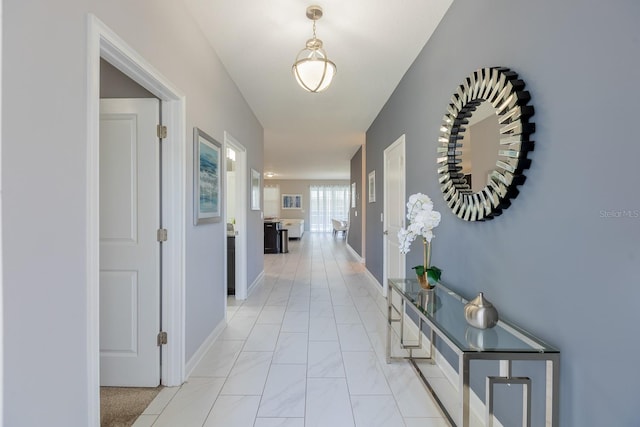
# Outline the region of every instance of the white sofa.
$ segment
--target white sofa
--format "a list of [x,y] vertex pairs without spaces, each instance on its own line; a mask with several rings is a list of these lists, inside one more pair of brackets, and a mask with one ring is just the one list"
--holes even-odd
[[282,229],[288,229],[288,235],[289,239],[296,238],[300,239],[304,232],[304,219],[280,219]]

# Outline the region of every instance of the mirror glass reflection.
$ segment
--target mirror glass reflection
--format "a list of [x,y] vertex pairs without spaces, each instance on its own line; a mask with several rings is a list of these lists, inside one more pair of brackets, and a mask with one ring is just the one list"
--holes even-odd
[[483,101],[473,112],[462,134],[463,138],[457,142],[462,145],[457,149],[460,153],[462,171],[468,184],[471,188],[472,193],[480,192],[487,185],[490,173],[496,168],[500,143],[500,135],[497,111],[488,101]]

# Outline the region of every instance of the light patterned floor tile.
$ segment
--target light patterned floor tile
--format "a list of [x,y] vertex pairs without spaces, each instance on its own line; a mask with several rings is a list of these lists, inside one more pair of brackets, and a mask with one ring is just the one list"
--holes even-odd
[[343,352],[343,359],[345,367],[347,381],[350,394],[355,395],[390,395],[392,394],[384,374],[379,364],[375,352]]
[[308,361],[307,376],[321,378],[344,378],[345,374],[342,357],[338,341],[310,341],[308,349]]
[[258,412],[259,417],[303,417],[305,413],[306,369],[306,365],[272,365],[267,381]]
[[367,334],[362,324],[338,324],[337,327],[339,339],[342,351],[373,351]]
[[272,352],[241,352],[225,383],[221,393],[227,395],[261,395],[263,391],[265,382],[270,368],[272,356]]
[[352,407],[356,423],[356,427],[399,427],[403,426],[403,420],[392,395],[381,395],[379,396],[351,396]]
[[254,427],[304,427],[304,418],[257,418]]
[[440,410],[414,372],[404,371],[406,372],[396,371],[391,375],[387,375],[388,382],[396,398],[401,414],[405,417],[412,417],[435,418],[441,417]]
[[255,420],[257,410],[260,400],[260,396],[220,396],[216,401],[203,427],[245,427],[252,426]]
[[286,311],[284,317],[282,325],[281,332],[302,332],[307,333],[309,329],[309,312],[301,311]]
[[285,306],[267,306],[265,305],[263,309],[260,313],[256,321],[257,324],[281,324],[283,320],[285,311]]
[[153,427],[173,427],[177,426],[186,427],[201,427],[215,401],[223,385],[224,379],[220,378],[193,378],[183,385],[159,416]]
[[334,318],[334,313],[333,304],[329,301],[313,301],[313,299],[310,303],[310,316],[313,318]]
[[331,318],[311,318],[309,328],[309,341],[338,341],[338,336],[335,321]]
[[247,338],[243,351],[274,351],[280,330],[281,325],[267,324],[256,324]]
[[[408,364],[400,363],[386,364],[386,299],[364,269],[345,248],[344,239],[308,233],[303,239],[291,241],[289,254],[266,254],[264,258],[265,276],[245,301],[228,298],[227,326],[182,387],[164,388],[135,426],[209,427],[441,427],[446,425],[438,409]],[[455,401],[455,393],[449,393],[452,387],[438,367],[426,366],[425,375],[431,379],[446,403]],[[393,337],[393,345],[398,346],[398,338]]]
[[307,386],[306,417],[306,422],[305,427],[354,427],[355,425],[346,380],[341,378],[309,378]]
[[405,427],[450,427],[449,423],[445,419],[441,418],[412,418],[404,417]]
[[337,324],[361,324],[362,322],[358,313],[357,309],[353,306],[346,305],[348,306],[338,306],[334,307],[335,320]]
[[288,311],[309,312],[310,308],[310,300],[309,296],[300,297],[298,296],[291,296],[288,304],[286,310]]
[[191,373],[191,377],[227,377],[243,347],[245,342],[240,340],[232,341],[227,341],[217,340],[211,347]]
[[158,394],[151,403],[145,410],[142,414],[149,415],[153,414],[157,415],[161,413],[165,408],[166,406],[180,389],[180,387],[164,387]]
[[151,427],[158,417],[158,415],[147,415],[143,414],[138,417],[132,426],[133,427]]
[[272,364],[301,364],[306,365],[307,361],[308,333],[289,333],[281,332],[279,336],[273,358]]

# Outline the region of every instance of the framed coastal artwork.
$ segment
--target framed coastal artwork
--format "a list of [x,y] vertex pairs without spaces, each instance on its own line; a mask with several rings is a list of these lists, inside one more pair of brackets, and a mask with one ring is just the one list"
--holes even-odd
[[252,168],[251,171],[250,181],[251,185],[251,210],[260,210],[261,198],[261,176],[259,172]]
[[376,202],[376,196],[375,175],[375,169],[368,174],[368,203],[372,203]]
[[282,194],[282,209],[302,209],[302,194]]
[[356,183],[354,182],[352,183],[351,184],[351,206],[352,208],[356,208],[356,197],[357,199],[356,190]]
[[201,130],[197,126],[194,130],[194,224],[197,225],[221,221],[222,203],[221,182],[222,178],[221,171],[221,144]]

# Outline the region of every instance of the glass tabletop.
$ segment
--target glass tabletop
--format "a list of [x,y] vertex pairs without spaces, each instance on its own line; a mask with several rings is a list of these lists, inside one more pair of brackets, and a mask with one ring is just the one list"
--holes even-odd
[[559,351],[541,340],[506,321],[500,320],[495,327],[482,330],[468,325],[464,317],[464,305],[468,302],[463,298],[440,283],[432,290],[425,290],[421,288],[417,279],[389,279],[389,284],[432,323],[463,352],[525,352],[538,353]]

